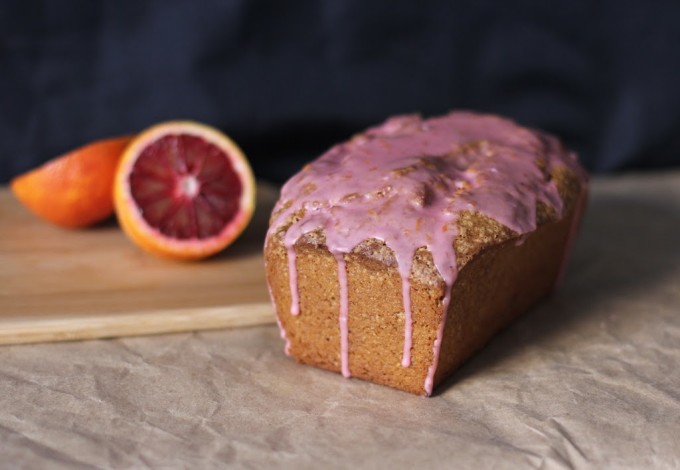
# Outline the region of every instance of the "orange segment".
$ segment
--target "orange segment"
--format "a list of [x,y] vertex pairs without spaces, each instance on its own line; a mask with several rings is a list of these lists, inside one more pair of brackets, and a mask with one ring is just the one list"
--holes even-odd
[[129,136],[98,141],[82,147],[52,160],[37,168],[15,178],[10,182],[13,193],[22,204],[42,219],[63,227],[72,228],[86,227],[107,218],[113,214],[112,187],[117,165],[125,148],[131,140]]
[[118,168],[114,186],[114,197],[116,212],[122,228],[132,241],[147,251],[170,258],[191,260],[203,258],[221,251],[238,237],[251,219],[255,203],[255,181],[248,161],[236,144],[218,130],[202,124],[186,121],[174,121],[157,125],[141,133],[127,148]]

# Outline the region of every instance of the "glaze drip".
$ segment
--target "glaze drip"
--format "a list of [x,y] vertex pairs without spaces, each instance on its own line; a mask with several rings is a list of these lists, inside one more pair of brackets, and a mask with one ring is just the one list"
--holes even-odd
[[336,253],[335,256],[338,268],[339,292],[340,309],[339,320],[341,343],[341,371],[343,376],[347,378],[351,376],[349,368],[349,343],[348,338],[349,334],[348,325],[348,309],[349,311],[348,286],[346,264],[343,253]]
[[295,244],[303,235],[320,230],[325,238],[325,245],[337,261],[340,295],[341,371],[348,378],[351,373],[349,365],[348,297],[347,274],[344,256],[366,239],[382,240],[394,253],[402,283],[404,322],[403,367],[411,366],[412,335],[411,276],[414,254],[422,246],[431,253],[434,264],[446,286],[445,295],[441,302],[441,320],[433,346],[433,356],[424,385],[425,393],[431,394],[437,367],[451,290],[458,273],[454,244],[458,234],[457,219],[462,211],[480,212],[521,235],[536,230],[536,204],[541,202],[561,216],[564,205],[549,174],[557,166],[567,166],[577,174],[583,174],[573,154],[569,154],[553,138],[519,126],[506,119],[466,112],[454,112],[445,116],[424,120],[415,115],[395,117],[331,149],[292,178],[284,185],[267,235],[268,239],[284,231],[283,239],[288,255],[291,302],[290,312],[294,315],[300,314],[295,251]]

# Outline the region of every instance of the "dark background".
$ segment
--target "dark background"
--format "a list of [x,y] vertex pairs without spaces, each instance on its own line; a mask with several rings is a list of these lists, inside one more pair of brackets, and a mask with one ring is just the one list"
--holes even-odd
[[281,181],[333,144],[392,114],[418,112],[430,116],[461,108],[502,113],[525,124],[555,132],[579,153],[589,169],[596,172],[680,165],[680,1],[508,1],[376,2],[357,0],[296,1],[159,1],[1,1],[0,6],[0,182],[91,140],[138,131],[158,121],[183,118],[206,122],[224,130],[244,148],[260,178]]

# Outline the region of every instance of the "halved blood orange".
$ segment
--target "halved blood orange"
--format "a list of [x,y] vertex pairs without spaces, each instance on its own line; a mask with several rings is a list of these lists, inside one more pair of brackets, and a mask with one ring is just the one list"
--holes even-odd
[[139,134],[128,146],[119,164],[114,185],[114,200],[117,217],[124,231],[134,242],[147,251],[166,257],[188,260],[200,259],[217,253],[233,242],[242,232],[251,219],[255,204],[255,182],[249,163],[240,148],[228,137],[212,127],[189,121],[173,121],[156,125]]
[[36,215],[45,220],[62,227],[71,228],[83,228],[94,224],[111,216],[114,211],[112,196],[113,183],[118,163],[131,138],[126,136],[101,140],[91,143],[55,158],[36,168],[11,180],[11,189],[19,201]]

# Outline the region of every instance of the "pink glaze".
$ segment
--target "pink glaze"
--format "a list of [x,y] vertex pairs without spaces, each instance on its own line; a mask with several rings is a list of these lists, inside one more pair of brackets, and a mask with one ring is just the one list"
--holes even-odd
[[412,333],[412,314],[409,275],[410,277],[410,269],[400,273],[402,281],[402,290],[403,304],[405,319],[405,337],[403,349],[402,359],[401,363],[403,367],[409,367],[411,363]]
[[445,116],[424,120],[414,115],[395,117],[331,149],[284,184],[267,237],[274,236],[295,212],[302,217],[287,228],[284,241],[288,254],[292,314],[299,314],[299,306],[294,244],[306,233],[321,229],[325,235],[327,248],[337,259],[340,295],[341,368],[344,376],[349,376],[348,290],[344,256],[363,241],[371,238],[382,240],[393,250],[401,276],[405,325],[402,365],[407,368],[411,364],[412,316],[410,297],[410,279],[413,257],[418,248],[426,247],[432,255],[435,265],[446,285],[440,324],[433,347],[433,357],[424,385],[425,393],[431,394],[439,357],[451,289],[457,276],[457,264],[453,244],[457,234],[457,217],[461,211],[479,211],[522,235],[536,229],[536,204],[540,201],[562,215],[563,203],[549,174],[557,166],[568,166],[579,175],[584,174],[575,158],[561,147],[556,139],[522,127],[502,118],[465,112],[454,112]]
[[434,382],[434,377],[437,369],[446,321],[447,314],[451,296],[451,289],[447,284],[447,291],[442,303],[442,318],[439,324],[436,335],[433,347],[433,360],[428,369],[424,385],[424,390],[429,397],[432,394]]
[[297,279],[296,270],[296,252],[293,244],[287,244],[287,256],[289,268],[289,277],[291,301],[290,311],[292,315],[299,315],[299,292]]
[[341,341],[341,371],[343,376],[347,378],[351,376],[349,368],[349,346],[348,338],[349,334],[348,325],[348,305],[349,301],[348,296],[348,285],[346,267],[343,253],[336,252],[335,256],[338,268],[339,292],[340,311],[339,316],[339,321]]

